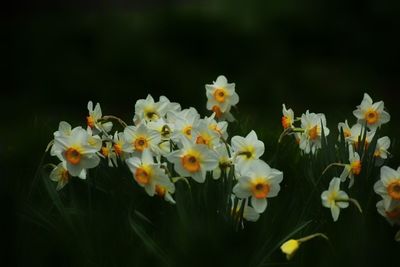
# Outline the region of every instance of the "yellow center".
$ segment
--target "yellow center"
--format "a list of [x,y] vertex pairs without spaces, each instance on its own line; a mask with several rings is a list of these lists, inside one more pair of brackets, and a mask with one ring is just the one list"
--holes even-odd
[[81,153],[75,148],[71,147],[66,150],[65,155],[66,159],[70,164],[75,165],[79,164],[81,160]]
[[167,191],[165,187],[158,185],[156,185],[155,190],[156,194],[161,197],[164,197],[166,193],[166,191]]
[[392,198],[396,200],[400,200],[400,180],[394,180],[396,181],[392,181],[387,187],[387,191],[388,193]]
[[102,147],[100,152],[101,152],[102,155],[106,157],[110,156],[109,155],[109,148],[105,147]]
[[199,171],[201,167],[200,164],[199,156],[194,153],[188,153],[181,158],[182,166],[188,171],[193,173]]
[[212,110],[216,115],[215,114],[216,118],[221,118],[222,116],[222,112],[219,106],[216,105],[212,107]]
[[95,120],[92,116],[88,116],[86,117],[87,123],[87,124],[90,128],[94,128],[95,124]]
[[159,115],[156,113],[154,109],[148,109],[144,111],[145,117],[149,120],[157,120],[159,119]]
[[191,134],[192,130],[192,126],[190,125],[188,126],[187,126],[182,130],[183,134],[190,138],[193,136]]
[[281,122],[284,129],[285,129],[289,128],[292,124],[292,122],[290,118],[285,116],[282,116]]
[[368,124],[374,124],[378,121],[379,117],[379,116],[378,112],[372,109],[369,109],[365,114],[365,119]]
[[227,95],[228,97],[226,89],[222,88],[217,88],[214,92],[214,98],[217,102],[221,103],[225,102]]
[[349,129],[345,129],[343,132],[345,138],[347,138],[351,136],[351,131]]
[[134,146],[135,150],[142,152],[147,148],[149,144],[148,143],[147,139],[145,137],[141,136],[141,137],[136,138],[134,142]]
[[122,153],[122,148],[121,144],[117,143],[115,143],[113,147],[114,147],[114,150],[116,154],[120,156]]
[[252,146],[249,146],[245,147],[242,151],[238,152],[237,156],[244,156],[246,160],[247,159],[251,159],[254,158],[255,154],[255,148]]
[[251,191],[253,196],[258,199],[262,199],[267,197],[270,191],[270,187],[267,181],[264,181],[266,180],[262,178],[258,178],[251,182]]
[[150,183],[151,175],[151,169],[145,166],[143,166],[138,168],[137,167],[135,174],[135,179],[138,183],[142,185],[146,185]]
[[308,131],[309,138],[312,140],[313,140],[317,139],[318,135],[318,127],[317,125],[315,126]]
[[161,130],[161,133],[162,137],[167,138],[169,138],[171,131],[170,127],[168,125],[164,125]]
[[355,161],[351,163],[351,172],[355,175],[359,175],[361,171],[361,161],[357,160],[359,161]]

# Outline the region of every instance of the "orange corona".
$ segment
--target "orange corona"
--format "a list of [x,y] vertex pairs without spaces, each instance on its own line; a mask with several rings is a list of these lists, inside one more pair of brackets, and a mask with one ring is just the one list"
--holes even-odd
[[215,100],[220,103],[224,103],[226,101],[227,93],[225,89],[223,88],[217,88],[214,92],[214,94],[213,95]]
[[365,114],[365,119],[368,124],[374,124],[378,121],[379,117],[379,116],[378,112],[372,109],[368,110]]
[[142,152],[148,147],[148,142],[146,138],[144,137],[140,137],[136,138],[134,142],[134,146],[135,150]]
[[264,180],[256,180],[255,183],[252,184],[251,189],[252,194],[255,198],[259,199],[266,198],[268,195],[270,191],[270,187],[268,183]]
[[400,180],[396,180],[389,183],[389,185],[387,187],[387,191],[390,197],[391,197],[396,200],[400,200]]
[[66,149],[65,155],[66,159],[70,164],[75,165],[79,164],[81,160],[81,153],[75,148],[71,148],[73,147]]
[[193,173],[194,172],[198,172],[200,169],[200,164],[199,160],[195,155],[187,154],[183,156],[181,160],[182,160],[182,166],[188,171]]

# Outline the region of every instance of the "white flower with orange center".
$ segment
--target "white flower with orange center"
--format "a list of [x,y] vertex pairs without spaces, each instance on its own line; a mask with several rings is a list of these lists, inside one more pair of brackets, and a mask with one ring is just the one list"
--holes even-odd
[[190,109],[186,109],[179,112],[169,112],[168,115],[168,121],[170,121],[173,125],[173,129],[174,129],[173,133],[171,137],[172,140],[177,143],[180,142],[181,138],[184,137],[188,139],[192,139],[193,138],[192,133],[193,128],[198,122],[200,118],[200,116],[196,109],[192,108],[188,108]]
[[171,188],[174,186],[159,163],[155,163],[151,152],[149,149],[145,149],[142,154],[140,158],[136,157],[128,158],[126,161],[127,165],[134,176],[135,181],[142,187],[145,189],[146,193],[150,196],[154,196],[158,192],[156,191],[157,185],[172,190]]
[[305,114],[302,114],[301,121],[301,128],[305,131],[300,135],[300,140],[299,147],[307,154],[311,153],[314,154],[317,149],[321,148],[321,142],[322,128],[325,136],[328,136],[330,131],[326,126],[326,120],[325,115],[321,113],[317,114],[315,113],[311,113],[307,110]]
[[91,129],[95,131],[95,134],[99,134],[100,132],[104,132],[108,133],[112,129],[113,123],[111,122],[101,122],[102,116],[102,111],[99,103],[98,102],[93,110],[93,102],[89,100],[87,107],[89,114],[86,118],[87,122],[87,124]]
[[285,130],[286,129],[293,127],[294,119],[294,113],[292,109],[287,109],[285,105],[286,104],[282,104],[282,113],[283,115],[281,119],[282,126]]
[[239,102],[239,98],[235,90],[235,83],[228,83],[228,82],[225,76],[222,75],[217,77],[217,80],[213,82],[213,84],[205,84],[207,99],[208,99],[207,104],[207,109],[213,111],[218,119],[221,119],[224,114],[228,114],[230,110],[231,106],[235,105]]
[[[342,130],[343,132],[343,133],[345,140],[350,137],[351,137],[351,134],[352,136],[350,125],[349,127],[348,122],[346,119],[345,122],[342,122],[338,123],[338,126],[339,134]],[[340,136],[339,137],[340,139]]]
[[382,166],[380,173],[380,179],[375,183],[374,188],[375,192],[383,198],[384,204],[385,209],[389,209],[393,202],[400,202],[400,167],[396,170],[386,166]]
[[146,149],[150,149],[154,153],[158,154],[159,152],[158,145],[160,144],[161,140],[160,134],[156,130],[150,129],[146,126],[147,125],[143,123],[138,126],[127,126],[124,130],[124,136],[125,142],[122,148],[123,151],[127,153],[135,153],[137,157],[140,154]]
[[346,138],[347,141],[354,146],[355,149],[358,149],[359,143],[363,141],[363,137],[365,134],[365,148],[369,148],[368,147],[372,140],[375,134],[375,130],[369,130],[360,124],[356,123],[358,124],[353,125],[350,130],[351,134],[351,135]]
[[218,165],[218,156],[214,151],[209,149],[206,145],[193,143],[186,138],[182,138],[183,147],[179,150],[171,152],[170,154],[166,156],[169,161],[174,164],[174,168],[176,172],[180,175],[184,177],[192,177],[196,182],[203,183],[205,180],[207,171],[211,171],[215,169]]
[[349,205],[349,198],[346,192],[340,190],[340,182],[341,182],[340,178],[335,177],[330,182],[328,190],[323,192],[321,195],[322,203],[323,207],[330,208],[332,217],[335,222],[337,221],[340,213],[340,209],[343,208],[347,208]]
[[115,154],[118,157],[122,160],[124,161],[127,157],[128,156],[126,152],[123,151],[123,147],[124,147],[126,142],[125,140],[124,133],[122,132],[117,132],[117,130],[114,134],[113,139],[113,143],[112,150]]
[[374,154],[374,156],[383,159],[387,159],[388,155],[390,155],[390,153],[388,152],[391,142],[389,138],[390,137],[385,136],[378,139],[377,142]]
[[263,154],[265,149],[263,141],[258,140],[257,135],[253,129],[246,137],[236,136],[232,137],[231,142],[235,160],[239,165],[251,163],[253,161],[259,159]]
[[[230,154],[232,154],[229,147],[226,147],[226,145],[222,144],[220,145],[214,149],[217,154],[218,158],[218,165],[213,171],[213,178],[215,179],[219,179],[224,172],[227,176],[229,172],[232,165],[232,161],[229,155]],[[228,154],[228,150],[229,148],[229,152]]]
[[[57,185],[56,190],[60,190],[70,181],[71,177],[68,171],[66,166],[66,162],[61,162],[53,169],[49,176],[52,181],[57,182]],[[84,171],[83,169],[81,173],[79,176],[85,177],[86,175],[85,169]]]
[[88,169],[96,167],[99,163],[100,159],[96,153],[100,150],[102,145],[102,141],[99,136],[93,136],[89,135],[87,131],[80,127],[75,127],[77,128],[72,129],[71,134],[68,136],[63,135],[55,136],[54,145],[59,147],[62,151],[61,154],[63,159],[66,163],[66,167],[71,176],[79,176],[82,178],[86,178],[81,176],[82,170]]
[[172,182],[168,184],[170,185],[164,185],[156,184],[156,189],[155,187],[156,195],[162,198],[166,201],[172,204],[176,204],[176,203],[171,194],[173,194],[175,191],[175,187],[173,183]]
[[147,124],[148,128],[154,130],[158,132],[160,136],[160,142],[158,146],[161,154],[164,155],[170,152],[171,152],[170,143],[171,142],[169,142],[173,132],[174,132],[174,126],[172,123],[168,123],[162,118],[158,119],[160,120],[155,121],[151,121]]
[[228,125],[228,122],[224,121],[220,121],[218,122],[214,119],[215,117],[215,113],[214,113],[209,117],[205,117],[204,120],[207,123],[208,127],[216,133],[221,137],[226,140],[228,137],[227,129]]
[[372,130],[373,130],[382,125],[390,121],[390,114],[384,111],[384,102],[382,101],[377,102],[373,103],[373,101],[370,96],[366,93],[364,93],[364,97],[361,103],[357,108],[357,109],[353,111],[354,116],[357,118],[359,123],[363,125],[365,124]]
[[344,165],[344,168],[342,173],[340,176],[342,182],[346,180],[346,178],[349,178],[350,182],[348,187],[351,188],[354,183],[354,177],[360,174],[362,169],[362,166],[359,154],[356,152],[354,152],[352,147],[350,145],[349,150],[349,163]]
[[384,200],[379,200],[376,205],[378,213],[382,215],[392,226],[395,224],[400,225],[400,201],[394,202],[392,202],[390,206],[387,208],[385,208],[384,204]]
[[146,99],[141,99],[136,102],[135,107],[135,115],[133,120],[136,125],[140,124],[143,120],[147,121],[156,121],[166,115],[167,111],[172,110],[179,110],[180,106],[176,103],[172,103],[164,96],[160,97],[160,101],[156,102],[154,101],[153,97],[149,94]]
[[212,149],[220,144],[220,137],[216,131],[212,130],[209,126],[207,121],[205,120],[200,120],[195,127],[194,127],[192,132],[193,140],[196,144],[202,144],[206,145],[211,149]]
[[267,206],[267,198],[276,197],[280,190],[280,183],[283,179],[283,174],[281,171],[271,168],[268,164],[261,160],[256,160],[250,164],[243,166],[241,173],[244,175],[238,178],[238,183],[234,186],[233,191],[238,198],[246,198],[251,197],[251,204],[256,212],[260,213],[264,212]]

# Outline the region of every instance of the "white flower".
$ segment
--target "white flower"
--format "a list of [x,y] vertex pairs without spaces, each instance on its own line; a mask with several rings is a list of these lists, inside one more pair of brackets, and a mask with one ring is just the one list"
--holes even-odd
[[169,161],[174,164],[174,168],[176,172],[180,175],[184,177],[192,177],[196,182],[203,183],[205,180],[207,171],[211,171],[215,169],[218,165],[218,158],[216,153],[208,148],[206,145],[200,144],[194,144],[186,138],[182,138],[183,147],[179,150],[171,152],[170,154],[166,156]]
[[286,109],[286,108],[285,104],[282,104],[282,113],[283,115],[281,120],[282,126],[285,129],[293,127],[294,117],[294,113],[292,109]]
[[322,131],[321,126],[323,127],[324,135],[328,136],[330,131],[326,126],[326,119],[324,114],[320,113],[319,114],[311,113],[307,110],[305,114],[302,114],[301,121],[301,127],[304,131],[300,137],[300,148],[307,154],[311,152],[314,154],[317,149],[321,148],[321,139]]
[[231,143],[234,154],[235,159],[239,165],[244,164],[251,163],[249,162],[259,159],[263,154],[265,149],[263,141],[258,140],[257,135],[253,129],[246,137],[236,136],[232,137]]
[[267,202],[266,198],[275,197],[280,190],[280,183],[283,179],[283,173],[278,170],[270,168],[268,164],[261,160],[257,160],[243,167],[242,172],[243,176],[238,178],[238,183],[234,186],[233,191],[238,198],[244,198],[251,197],[251,203],[253,207],[256,212],[260,213],[264,212],[267,206]]
[[150,129],[143,123],[138,126],[127,126],[124,130],[124,136],[125,142],[122,148],[123,152],[130,153],[134,152],[137,155],[143,152],[147,148],[151,149],[152,152],[157,154],[159,152],[158,147],[159,143],[161,142],[161,138],[158,132],[154,130]]
[[226,77],[222,75],[218,76],[216,81],[213,82],[213,84],[205,84],[207,99],[208,99],[207,104],[207,109],[215,112],[217,118],[221,119],[224,114],[227,115],[227,119],[231,122],[233,118],[230,112],[230,108],[235,105],[239,102],[239,98],[235,90],[235,83],[228,83]]
[[392,225],[396,224],[399,225],[400,225],[400,202],[392,202],[390,206],[387,208],[385,208],[384,204],[384,200],[379,200],[376,205],[378,213],[385,217],[388,222]]
[[[57,185],[56,190],[61,190],[69,181],[71,177],[69,173],[66,168],[66,164],[65,162],[61,162],[53,169],[49,176],[51,180],[57,182]],[[84,170],[82,170],[82,175],[80,176],[84,177],[86,174],[87,173],[83,174]]]
[[102,157],[103,156],[108,162],[108,166],[110,167],[114,167],[114,166],[118,167],[117,158],[117,154],[115,151],[113,147],[113,143],[110,141],[105,141],[102,146],[100,152]]
[[220,144],[220,137],[216,131],[212,130],[207,121],[205,120],[200,120],[195,126],[192,131],[192,137],[196,144],[202,144],[206,145],[211,149],[212,149]]
[[104,132],[108,133],[112,129],[113,123],[111,122],[107,122],[103,123],[100,121],[102,118],[102,113],[101,108],[99,103],[98,102],[93,110],[93,105],[92,101],[89,101],[87,107],[87,108],[89,112],[89,116],[86,117],[87,121],[87,124],[92,130],[96,130],[94,134],[97,134],[104,131]]
[[215,113],[214,113],[209,117],[205,117],[204,120],[207,124],[209,128],[215,132],[221,137],[226,140],[228,137],[227,129],[228,125],[229,124],[225,121],[221,121],[217,122],[214,118],[215,118]]
[[149,149],[145,149],[141,155],[141,159],[137,157],[133,157],[126,160],[127,165],[134,176],[135,181],[141,186],[145,188],[146,193],[150,196],[154,196],[156,193],[156,187],[157,185],[173,190],[174,186],[165,173],[165,170],[160,167],[160,164],[154,162],[153,157]]
[[331,209],[331,213],[334,221],[337,221],[340,213],[340,208],[347,208],[349,205],[348,201],[349,199],[348,195],[344,191],[340,191],[340,178],[335,177],[331,181],[329,185],[329,189],[321,194],[322,204],[323,206]]
[[169,185],[164,185],[156,184],[156,189],[155,187],[156,195],[158,195],[160,197],[164,198],[164,200],[172,204],[174,204],[176,203],[171,194],[173,194],[175,191],[175,187],[173,183],[171,182],[170,181]]
[[102,143],[100,137],[96,136],[91,136],[87,131],[80,127],[75,127],[77,128],[72,129],[70,136],[63,135],[55,136],[55,141],[54,145],[58,147],[61,151],[61,155],[64,161],[66,161],[66,167],[71,176],[79,176],[82,178],[86,178],[81,175],[83,170],[93,168],[97,166],[100,160],[96,153],[101,149]]
[[171,152],[170,143],[171,142],[169,142],[173,132],[174,132],[174,126],[172,123],[168,123],[162,118],[158,119],[160,120],[155,121],[151,121],[147,124],[148,128],[154,130],[158,132],[160,136],[160,142],[158,146],[159,150],[162,155],[164,155],[170,152]]
[[228,148],[223,144],[222,144],[215,148],[215,152],[217,153],[218,160],[218,164],[216,168],[213,171],[213,178],[218,180],[221,176],[223,172],[227,174],[229,173],[230,168],[232,164],[231,160],[229,156],[228,149],[230,150],[229,146]]
[[174,129],[173,133],[171,137],[172,140],[177,143],[180,142],[181,138],[184,137],[189,138],[187,139],[192,139],[192,131],[193,127],[197,124],[200,118],[200,116],[196,109],[192,108],[188,108],[190,109],[186,109],[179,112],[169,112],[168,115],[168,121],[172,123]]
[[360,174],[362,166],[359,154],[356,152],[354,152],[352,146],[350,146],[349,149],[349,164],[345,164],[344,170],[340,176],[342,182],[346,180],[347,176],[350,180],[349,185],[349,188],[353,185],[354,181],[354,176]]
[[338,123],[338,125],[339,135],[342,130],[343,130],[343,133],[345,140],[351,136],[352,134],[350,126],[349,127],[348,122],[346,119],[345,122],[342,122]]
[[[236,209],[234,209],[235,197],[232,193],[231,198],[231,202],[232,206],[231,209],[232,217],[236,216],[240,211],[242,204],[243,206],[243,200],[245,203],[244,202],[243,218],[246,220],[252,222],[256,222],[260,218],[260,214],[255,211],[254,208],[251,207],[247,205],[247,199],[237,199],[237,202]],[[244,228],[244,226],[242,223],[242,228]]]
[[369,95],[366,92],[363,99],[361,103],[357,108],[357,109],[353,111],[354,116],[358,119],[358,122],[364,125],[364,123],[372,130],[390,121],[390,115],[384,109],[384,102],[382,101],[377,102],[373,103],[373,101]]
[[396,170],[386,166],[382,166],[380,173],[380,179],[375,183],[374,188],[375,192],[380,195],[383,199],[385,209],[389,209],[389,208],[393,203],[391,202],[400,202],[400,167]]
[[387,159],[389,153],[388,150],[390,146],[391,142],[389,138],[390,137],[385,136],[380,138],[377,141],[376,150],[375,148],[374,156],[383,159]]
[[135,115],[133,120],[136,125],[140,124],[143,120],[148,121],[153,121],[157,120],[165,115],[168,110],[171,106],[171,104],[167,98],[165,97],[160,98],[160,102],[155,102],[152,96],[149,94],[146,99],[141,99],[136,102],[135,107]]
[[365,142],[365,147],[369,147],[368,146],[371,142],[375,134],[375,130],[371,130],[371,131],[367,129],[363,126],[362,125],[357,123],[358,124],[353,125],[350,130],[351,133],[350,136],[346,137],[346,140],[356,148],[358,148],[359,143],[359,139],[362,142],[364,131],[366,131]]
[[[72,131],[71,126],[70,124],[64,121],[62,121],[59,123],[59,127],[57,131],[55,132],[54,133],[54,137],[56,138],[61,136],[66,137],[70,136]],[[58,145],[54,143],[51,149],[50,153],[52,156],[56,156],[62,161],[63,159],[62,154],[63,150],[62,146],[58,146]]]

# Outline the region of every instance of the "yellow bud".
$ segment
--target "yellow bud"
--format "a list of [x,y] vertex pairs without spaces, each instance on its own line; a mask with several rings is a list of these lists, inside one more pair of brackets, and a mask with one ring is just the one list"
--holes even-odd
[[294,255],[294,254],[298,249],[300,245],[300,242],[297,240],[291,239],[282,244],[280,248],[282,252],[286,254],[287,259],[290,260]]

